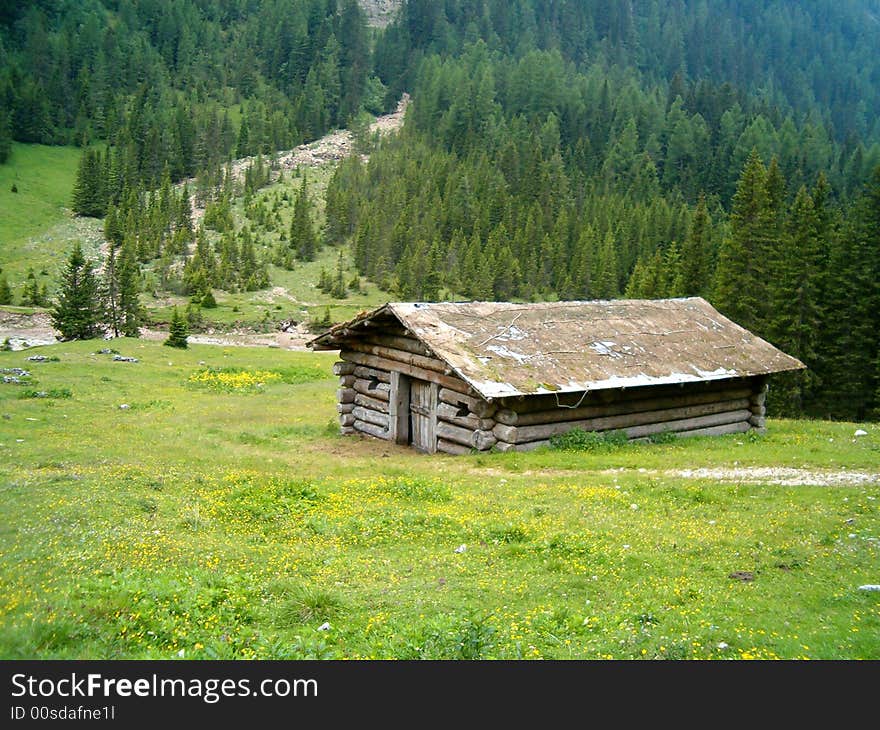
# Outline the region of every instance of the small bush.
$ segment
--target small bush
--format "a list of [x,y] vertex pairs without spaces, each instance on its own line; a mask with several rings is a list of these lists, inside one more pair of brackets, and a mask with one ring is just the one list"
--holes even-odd
[[282,625],[292,625],[314,622],[322,623],[337,615],[343,607],[343,601],[335,594],[327,591],[303,587],[298,587],[293,589],[280,606],[277,616],[278,622]]
[[452,498],[448,488],[442,484],[422,479],[407,477],[403,477],[393,480],[378,479],[378,488],[394,497],[418,501],[435,502],[446,502]]
[[494,543],[513,544],[528,542],[529,538],[528,533],[520,526],[511,524],[506,525],[492,526],[487,531],[486,536],[489,541]]
[[665,431],[649,436],[650,443],[660,445],[673,443],[677,441],[678,437],[676,433],[668,431]]
[[51,389],[46,391],[28,390],[22,392],[19,396],[20,399],[68,399],[72,398],[72,392],[66,388],[60,388],[58,389]]
[[550,442],[552,448],[567,451],[607,452],[616,450],[628,444],[628,438],[625,431],[588,432],[577,428],[563,434],[551,437]]
[[201,298],[200,302],[200,306],[204,309],[210,309],[217,308],[218,305],[213,293],[210,289],[207,289]]
[[408,639],[407,646],[401,649],[401,657],[408,659],[441,660],[477,660],[491,658],[493,652],[496,648],[498,639],[496,629],[485,619],[475,616],[470,616],[463,619],[452,618],[444,620],[431,629]]

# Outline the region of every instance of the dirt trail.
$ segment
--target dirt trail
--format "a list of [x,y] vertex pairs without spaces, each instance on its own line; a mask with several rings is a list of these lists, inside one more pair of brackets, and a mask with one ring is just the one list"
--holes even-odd
[[[277,178],[282,170],[292,170],[298,167],[312,167],[340,161],[354,153],[354,134],[348,130],[337,130],[316,141],[278,154],[279,169],[273,172],[273,179]],[[0,310],[0,345],[8,339],[12,349],[19,350],[58,342],[48,314],[44,312],[29,314]],[[189,336],[189,341],[196,344],[213,344],[227,346],[267,346],[293,350],[305,350],[305,343],[313,336],[301,325],[288,331],[267,333],[254,333],[249,331],[196,333]],[[388,134],[401,129],[410,99],[409,94],[404,94],[393,113],[377,117],[370,127],[370,133]],[[231,165],[236,180],[242,180],[245,171],[255,158],[236,159]],[[165,339],[168,332],[146,328],[141,331],[144,338],[154,340]],[[205,209],[198,207],[192,199],[194,224],[199,224]],[[272,293],[281,296],[287,292],[276,287]],[[106,255],[106,243],[101,248],[102,255]],[[191,186],[195,180],[188,180]]]
[[734,468],[700,468],[662,472],[666,475],[690,479],[707,479],[726,482],[761,483],[788,486],[812,485],[821,486],[848,486],[870,484],[880,484],[880,475],[857,471],[841,470],[813,470],[785,467],[736,467]]
[[[276,180],[282,171],[290,171],[300,167],[315,167],[343,160],[354,153],[354,134],[349,130],[336,130],[313,142],[299,146],[294,149],[277,153],[278,169],[271,172],[271,180]],[[402,126],[410,98],[409,94],[404,94],[393,113],[377,117],[370,127],[370,133],[388,134],[395,132]],[[242,181],[249,166],[256,160],[255,156],[234,160],[231,164],[233,179]],[[191,199],[194,225],[198,225],[204,215],[204,207],[198,205],[195,195]],[[196,179],[186,181],[192,190]],[[364,162],[369,158],[363,156]]]

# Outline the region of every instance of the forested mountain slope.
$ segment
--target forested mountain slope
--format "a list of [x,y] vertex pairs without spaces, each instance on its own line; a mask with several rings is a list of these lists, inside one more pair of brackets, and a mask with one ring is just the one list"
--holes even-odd
[[730,316],[808,363],[810,370],[776,389],[777,410],[863,417],[876,408],[880,351],[880,238],[880,146],[877,141],[880,37],[875,2],[813,3],[652,2],[646,3],[430,2],[406,2],[398,19],[377,42],[376,70],[390,90],[406,86],[415,100],[404,136],[390,143],[362,170],[355,160],[340,169],[329,193],[329,232],[353,232],[356,262],[362,272],[398,289],[402,297],[551,298],[705,295]]
[[[867,417],[880,407],[880,60],[880,0],[743,1],[723,0],[580,0],[406,0],[386,28],[370,28],[363,7],[353,0],[152,0],[40,0],[3,9],[0,21],[0,160],[10,141],[92,144],[83,159],[73,208],[83,215],[108,216],[108,237],[121,248],[127,239],[141,264],[189,271],[191,288],[225,285],[211,274],[210,259],[241,232],[227,222],[232,194],[222,168],[231,157],[273,154],[394,104],[406,90],[414,100],[402,135],[382,143],[365,165],[355,158],[340,166],[327,190],[326,225],[318,232],[306,215],[286,239],[287,250],[255,251],[257,271],[272,260],[289,272],[326,244],[351,252],[359,272],[400,298],[537,298],[654,297],[698,294],[810,366],[776,390],[777,408],[787,413]],[[193,175],[210,206],[207,220],[221,238],[188,229],[186,212],[171,198],[171,184]],[[246,196],[262,184],[256,171]]]

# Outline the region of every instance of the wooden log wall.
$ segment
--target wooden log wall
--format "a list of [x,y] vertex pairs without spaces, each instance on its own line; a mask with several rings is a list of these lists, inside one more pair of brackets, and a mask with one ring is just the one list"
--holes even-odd
[[[552,437],[577,428],[587,431],[623,430],[631,440],[644,440],[654,435],[667,432],[674,433],[681,437],[743,433],[751,429],[764,427],[764,405],[767,387],[765,377],[671,386],[633,389],[629,391],[616,391],[618,400],[609,399],[609,393],[593,393],[575,408],[539,408],[549,401],[506,399],[495,415],[496,423],[493,433],[498,440],[495,449],[501,451],[528,451],[550,445]],[[568,398],[571,405],[577,405],[577,399]]]
[[400,328],[365,330],[345,346],[333,371],[340,377],[337,408],[343,433],[357,432],[403,444],[411,443],[409,381],[415,379],[437,384],[435,444],[426,450],[458,455],[482,450],[527,451],[549,445],[551,438],[577,428],[587,431],[623,430],[631,440],[645,440],[654,435],[671,431],[682,437],[736,433],[765,428],[766,377],[744,378],[694,383],[599,391],[582,398],[578,395],[505,398],[490,404],[474,391],[420,341]]
[[768,386],[766,378],[759,378],[754,381],[752,392],[750,396],[750,409],[751,415],[749,420],[750,426],[760,433],[766,432],[766,398],[768,390]]
[[441,360],[435,357],[423,343],[404,330],[384,327],[352,334],[352,339],[339,354],[342,360],[333,370],[341,378],[338,409],[341,427],[404,444],[412,440],[408,430],[410,421],[408,378],[437,384],[439,405],[436,410],[436,451],[457,455],[492,449],[498,441],[493,431],[497,424],[494,416],[498,407],[482,399]]

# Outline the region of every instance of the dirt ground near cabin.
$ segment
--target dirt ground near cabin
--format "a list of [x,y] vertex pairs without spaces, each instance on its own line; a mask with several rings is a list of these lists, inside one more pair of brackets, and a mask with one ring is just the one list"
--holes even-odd
[[[188,338],[190,343],[226,346],[259,347],[275,347],[288,350],[307,351],[306,342],[314,336],[302,325],[296,328],[285,332],[256,333],[248,331],[214,332],[210,330],[206,332],[190,334]],[[17,351],[39,346],[55,344],[59,341],[48,314],[42,311],[32,314],[12,312],[0,310],[0,345],[8,339],[12,349]],[[142,327],[141,335],[145,340],[162,341],[168,337],[167,331]]]

